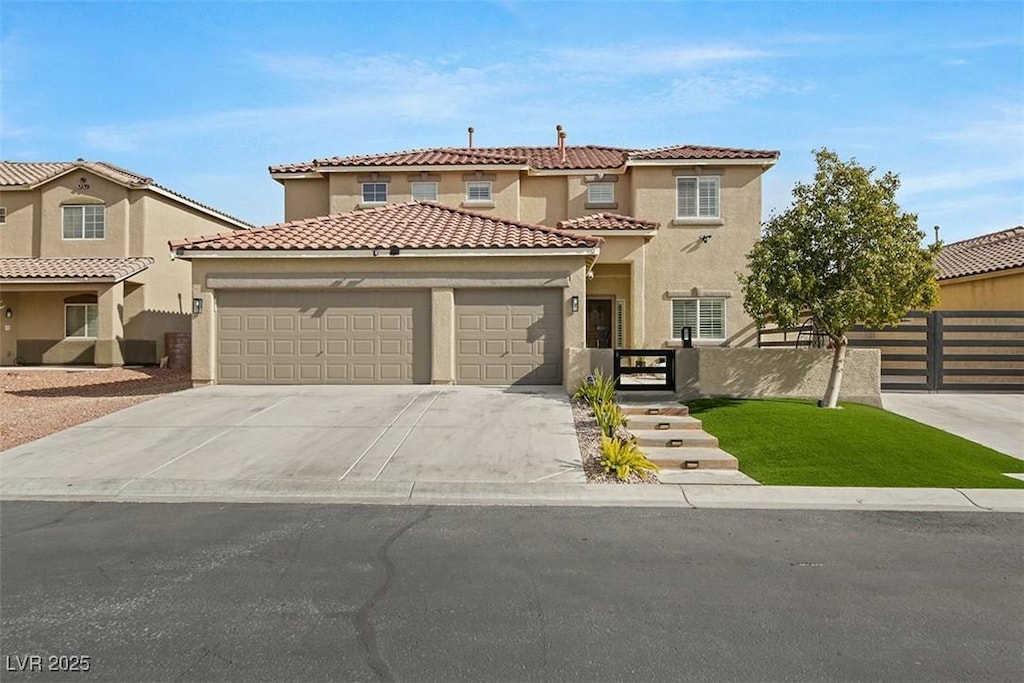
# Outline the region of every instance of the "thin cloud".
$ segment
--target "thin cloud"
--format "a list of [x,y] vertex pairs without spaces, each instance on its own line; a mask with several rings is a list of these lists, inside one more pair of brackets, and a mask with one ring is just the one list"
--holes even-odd
[[[1024,181],[1024,166],[1019,163],[986,168],[974,168],[928,175],[920,175],[906,174],[901,177],[901,194],[907,196],[915,196],[930,193],[950,191],[961,191],[981,187],[988,187],[995,183]],[[972,196],[969,201],[977,203],[977,196]]]
[[[762,49],[724,45],[712,45],[677,47],[654,47],[647,45],[631,45],[625,44],[611,47],[555,49],[547,53],[549,58],[548,64],[550,68],[562,71],[566,70],[591,73],[649,75],[669,74],[685,70],[770,57],[771,53]],[[593,68],[599,64],[601,69]]]

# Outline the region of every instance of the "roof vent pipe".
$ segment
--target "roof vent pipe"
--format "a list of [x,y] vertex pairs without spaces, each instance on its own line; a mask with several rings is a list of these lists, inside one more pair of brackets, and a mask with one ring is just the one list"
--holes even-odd
[[474,129],[471,125],[468,129],[468,148],[473,150],[473,139]]
[[558,142],[558,146],[560,162],[565,164],[566,158],[565,140],[567,136],[561,125],[557,125],[556,127]]
[[933,243],[938,244],[940,241],[940,225],[936,225],[932,228],[934,229],[935,237],[935,242]]

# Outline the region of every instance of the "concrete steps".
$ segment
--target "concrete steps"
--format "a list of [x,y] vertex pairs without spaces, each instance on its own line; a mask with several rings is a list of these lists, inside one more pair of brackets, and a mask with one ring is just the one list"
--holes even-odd
[[627,416],[627,426],[632,432],[639,431],[690,430],[701,430],[701,421],[688,416],[672,415],[660,415],[635,414]]
[[636,400],[632,397],[620,405],[627,417],[627,428],[644,454],[661,468],[666,483],[695,476],[694,471],[722,472],[719,478],[728,476],[727,471],[740,477],[738,461],[735,457],[719,448],[717,438],[703,431],[701,421],[688,415],[687,407],[672,401]]

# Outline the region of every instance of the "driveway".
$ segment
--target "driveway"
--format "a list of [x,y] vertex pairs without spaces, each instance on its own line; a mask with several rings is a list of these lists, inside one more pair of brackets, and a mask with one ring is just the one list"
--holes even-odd
[[37,489],[52,492],[59,481],[69,495],[102,489],[110,494],[130,486],[161,483],[160,490],[173,493],[176,482],[182,491],[226,481],[301,482],[306,491],[317,483],[420,482],[581,482],[585,481],[570,406],[563,390],[557,387],[413,387],[373,386],[251,387],[216,386],[173,393],[0,453],[0,475],[6,492]]
[[981,394],[959,393],[883,392],[882,401],[884,409],[976,442],[1020,459],[1024,459],[1024,394]]

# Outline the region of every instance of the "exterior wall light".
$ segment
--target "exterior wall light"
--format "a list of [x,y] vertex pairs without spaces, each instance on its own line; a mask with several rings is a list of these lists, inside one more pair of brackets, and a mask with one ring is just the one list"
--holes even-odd
[[571,311],[575,313],[579,311],[579,296],[575,295],[571,297]]
[[193,314],[201,314],[203,310],[203,301],[201,297],[197,297],[192,299],[192,310]]
[[4,314],[5,318],[9,319],[13,317],[13,309],[9,307],[7,307]]

